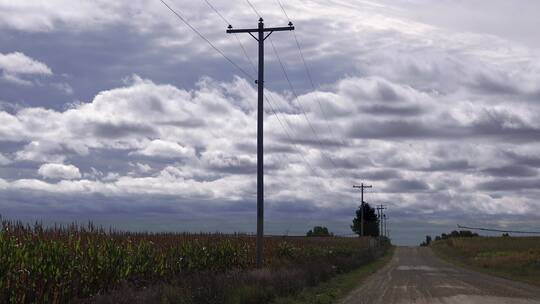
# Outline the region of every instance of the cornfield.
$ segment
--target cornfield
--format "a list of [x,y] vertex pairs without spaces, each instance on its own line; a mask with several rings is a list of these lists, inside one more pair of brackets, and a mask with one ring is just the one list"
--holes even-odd
[[[249,235],[155,233],[136,233],[109,231],[95,227],[91,223],[86,226],[71,225],[62,227],[44,227],[39,224],[30,226],[18,222],[2,221],[0,236],[0,303],[64,303],[76,299],[86,299],[105,294],[123,284],[134,286],[145,286],[180,278],[188,278],[193,274],[202,272],[217,274],[233,271],[245,271],[254,268],[255,238]],[[329,260],[351,257],[368,250],[367,240],[351,238],[265,237],[265,266],[271,268],[285,267],[291,264],[317,260]]]

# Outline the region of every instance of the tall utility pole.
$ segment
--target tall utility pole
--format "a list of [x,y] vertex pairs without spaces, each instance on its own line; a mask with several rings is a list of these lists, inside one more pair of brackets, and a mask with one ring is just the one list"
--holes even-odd
[[386,214],[383,215],[384,225],[384,236],[388,238],[387,223],[387,218]]
[[379,216],[379,224],[380,228],[379,233],[379,235],[380,237],[383,231],[384,226],[383,221],[384,210],[387,209],[384,205],[382,205],[382,204],[378,206],[377,209]]
[[360,186],[356,185],[353,185],[353,188],[360,188],[361,190],[361,207],[360,205],[361,211],[361,232],[360,234],[363,238],[364,234],[364,203],[363,196],[365,187],[366,188],[372,188],[372,185],[364,185],[362,182]]
[[[288,27],[282,27],[264,28],[263,18],[259,18],[258,28],[246,29],[233,29],[230,24],[226,33],[249,33],[254,39],[258,41],[259,50],[258,61],[258,78],[256,82],[258,86],[258,101],[257,136],[257,228],[256,251],[256,264],[257,268],[262,267],[263,259],[263,246],[264,224],[264,186],[263,171],[264,167],[263,160],[263,130],[264,108],[263,102],[264,100],[264,42],[273,32],[282,31],[291,31],[295,29],[291,21]],[[258,33],[258,38],[253,34]]]

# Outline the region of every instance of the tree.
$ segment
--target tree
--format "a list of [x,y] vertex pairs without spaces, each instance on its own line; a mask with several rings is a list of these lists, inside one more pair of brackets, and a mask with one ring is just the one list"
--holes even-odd
[[[375,237],[379,236],[379,221],[376,214],[375,209],[371,207],[368,203],[363,203],[364,218],[364,236],[371,236]],[[360,236],[361,232],[361,225],[362,209],[360,206],[356,211],[356,216],[353,220],[353,224],[351,226],[352,231]]]
[[480,234],[467,230],[463,230],[457,231],[455,230],[450,233],[451,234],[442,233],[440,237],[438,237],[437,235],[436,240],[444,240],[452,238],[463,238],[478,237],[479,235]]
[[432,240],[431,236],[427,235],[426,238],[426,240],[419,245],[421,246],[428,246],[430,245]]
[[307,234],[308,237],[322,237],[333,236],[333,234],[329,232],[328,228],[327,227],[319,226],[315,226],[313,229],[308,231]]

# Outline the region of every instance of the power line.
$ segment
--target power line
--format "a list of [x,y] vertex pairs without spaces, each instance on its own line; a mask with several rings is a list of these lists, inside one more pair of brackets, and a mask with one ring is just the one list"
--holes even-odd
[[267,102],[270,106],[271,110],[277,119],[282,128],[287,136],[291,142],[292,145],[294,146],[298,153],[313,173],[313,174],[318,175],[314,168],[313,167],[307,160],[301,152],[297,145],[293,142],[293,140],[291,136],[284,126],[276,112],[273,106],[270,102],[266,94],[264,96]]
[[287,19],[287,21],[290,21],[290,19],[282,4],[280,0],[276,0],[278,4],[283,12]]
[[458,228],[462,228],[476,230],[484,231],[497,232],[509,233],[524,234],[540,234],[540,232],[526,231],[518,231],[508,230],[492,229],[486,228],[472,227],[462,226],[458,224],[457,226]]
[[[304,53],[300,44],[297,36],[295,32],[293,32],[294,39],[301,58],[302,60],[305,71],[312,88],[316,96],[316,100],[322,113],[327,125],[329,131],[332,137],[337,141],[337,137],[333,129],[330,124],[328,117],[320,101],[321,99],[320,95],[314,83],[312,75],[305,59]],[[276,0],[281,9],[288,21],[291,21],[285,9],[280,0]],[[342,145],[346,145],[343,140],[340,136],[339,139]]]
[[231,23],[216,9],[208,0],[204,0],[209,7],[228,25],[231,25]]
[[[322,148],[323,144],[315,129],[310,121],[297,93],[292,84],[289,77],[284,65],[279,55],[271,37],[269,38],[270,42],[275,55],[281,67],[282,71],[291,91],[298,103],[303,114],[303,115],[307,122],[316,139],[319,143]],[[326,155],[321,150],[321,154],[325,156],[337,170],[337,166],[333,160],[333,159]]]
[[[255,74],[257,73],[257,71],[253,62],[247,53],[247,52],[243,44],[236,33],[234,36],[248,61],[250,64]],[[204,0],[207,5],[223,20],[226,25],[231,26],[231,23],[214,7],[208,0]]]
[[243,44],[237,34],[234,34],[235,37],[244,54],[251,66],[255,74],[256,72],[257,74],[257,70],[255,66],[255,65],[252,60],[249,56]]
[[[291,143],[297,151],[300,156],[306,164],[315,175],[318,175],[313,166],[309,163],[295,143],[292,137],[280,118],[272,103],[266,94],[263,95],[272,112]],[[234,35],[244,55],[250,64],[250,65],[256,74],[257,70],[252,60],[249,56],[243,44],[236,33]],[[207,5],[224,21],[226,25],[231,25],[228,21],[208,0],[204,0]],[[285,119],[289,128],[292,133],[292,129],[290,126],[289,122]]]
[[252,3],[248,0],[245,1],[248,3],[248,4],[259,18],[262,18],[261,14],[259,14],[259,13]]
[[252,76],[239,66],[231,59],[227,56],[219,49],[208,39],[200,32],[194,27],[179,13],[168,5],[164,0],[160,0],[160,2],[164,5],[175,15],[194,32],[202,39],[208,44],[238,70],[240,71],[250,79],[255,80]]
[[275,55],[280,65],[285,78],[288,84],[290,89],[298,103],[303,114],[307,122],[313,133],[319,142],[321,146],[323,145],[316,132],[308,117],[306,112],[302,104],[299,99],[299,97],[294,88],[291,82],[287,72],[283,63],[273,43],[272,38],[270,38],[270,42],[273,49]]

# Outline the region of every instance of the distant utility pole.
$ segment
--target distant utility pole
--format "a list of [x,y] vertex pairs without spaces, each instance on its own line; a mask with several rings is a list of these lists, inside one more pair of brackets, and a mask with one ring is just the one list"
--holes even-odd
[[388,219],[386,215],[386,214],[383,215],[384,225],[384,236],[387,237],[388,237],[387,224],[387,219]]
[[372,185],[364,185],[362,182],[360,186],[356,185],[353,185],[353,188],[360,188],[361,190],[361,231],[360,235],[363,236],[364,236],[364,203],[363,196],[365,187],[366,188],[372,188]]
[[[291,31],[295,29],[291,21],[287,27],[282,27],[264,28],[263,18],[259,18],[258,28],[246,29],[234,29],[230,24],[228,27],[227,33],[249,33],[254,39],[258,41],[259,50],[258,65],[258,80],[256,80],[258,87],[258,108],[257,131],[257,228],[256,251],[256,264],[257,268],[262,267],[263,259],[264,212],[264,203],[263,154],[263,130],[264,108],[263,104],[264,90],[264,42],[273,32],[282,31]],[[257,32],[258,38],[252,34]]]
[[377,207],[377,211],[379,216],[379,227],[380,225],[379,236],[380,234],[380,237],[383,232],[384,224],[383,225],[384,218],[383,220],[384,210],[387,209],[383,204],[382,206],[382,204]]

